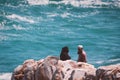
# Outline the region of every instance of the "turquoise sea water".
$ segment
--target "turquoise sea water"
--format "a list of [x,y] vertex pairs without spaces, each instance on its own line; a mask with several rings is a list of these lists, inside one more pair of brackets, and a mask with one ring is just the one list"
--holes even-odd
[[73,60],[77,60],[78,55],[77,54],[77,45],[82,44],[84,47],[85,52],[86,50],[88,63],[95,65],[95,67],[113,64],[119,64],[120,62],[120,28],[120,1],[118,0],[49,0],[0,0],[0,73],[11,73],[14,69],[14,68],[23,63],[24,60],[31,59],[31,58],[37,60],[47,57],[49,55],[59,56],[60,54],[61,48],[65,46],[68,46],[70,51],[69,53]]

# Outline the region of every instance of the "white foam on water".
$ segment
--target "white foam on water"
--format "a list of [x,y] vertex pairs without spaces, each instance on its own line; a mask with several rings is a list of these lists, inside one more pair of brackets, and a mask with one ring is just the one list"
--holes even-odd
[[[63,0],[63,3],[68,4],[70,4],[75,7],[81,7],[79,6],[84,7],[96,7],[96,5],[99,5],[99,6],[103,5],[109,5],[113,3],[109,2],[104,2],[100,0]],[[98,7],[98,6],[97,6],[97,7]]]
[[[23,27],[22,25],[16,25],[16,24],[13,24],[11,27],[9,26],[4,25],[8,23],[6,21],[4,21],[0,23],[0,30],[12,30],[12,29],[15,29],[15,30],[27,30],[30,29],[30,27]],[[8,22],[9,23],[9,22]]]
[[27,17],[23,17],[15,14],[10,15],[6,16],[6,17],[10,19],[18,20],[31,23],[35,23],[35,21]]
[[0,80],[11,80],[12,73],[0,73]]
[[19,25],[13,25],[14,29],[19,30],[25,30],[27,29]]
[[8,38],[9,37],[0,35],[0,41],[7,40]]
[[89,12],[91,13],[87,12],[79,15],[75,15],[70,13],[65,13],[60,16],[64,17],[68,17],[69,16],[77,18],[83,18],[88,16],[92,16],[100,13],[98,12],[100,11],[95,11],[93,12]]
[[47,13],[48,17],[55,17],[59,15],[58,13]]
[[111,59],[107,61],[111,62],[120,61],[120,58],[116,58],[118,59]]
[[13,30],[11,29],[20,30],[27,30],[29,28],[25,28],[19,25],[13,25],[13,27],[3,26],[1,27],[0,25],[0,30]]
[[72,14],[66,12],[60,15],[62,16],[60,17],[65,18],[67,17]]
[[99,64],[108,63],[119,61],[120,61],[120,58],[115,58],[117,59],[112,59],[106,60],[96,61],[95,63]]
[[112,5],[120,7],[120,0],[107,1],[107,0],[106,1],[98,0],[65,0],[57,1],[43,0],[27,0],[30,5],[41,5],[54,4],[63,4],[68,5],[69,4],[75,7],[99,7],[97,6],[102,7],[102,5],[103,5],[107,6]]
[[96,61],[97,64],[101,64],[105,62],[103,61]]
[[120,8],[120,0],[119,0],[115,2],[114,1],[114,6],[116,6]]
[[49,0],[27,0],[30,5],[44,5],[49,4]]
[[77,15],[75,15],[69,12],[64,12],[59,14],[57,13],[49,13],[45,14],[48,16],[46,17],[53,18],[59,16],[63,18],[68,18],[72,17],[77,18],[82,18],[90,16],[95,16],[93,15],[99,14],[99,10],[98,12],[97,10],[92,12],[87,12]]
[[81,18],[82,18],[95,15],[100,13],[98,12],[100,11],[95,11],[93,12],[88,13],[90,12],[88,12],[84,14],[76,16],[74,17]]

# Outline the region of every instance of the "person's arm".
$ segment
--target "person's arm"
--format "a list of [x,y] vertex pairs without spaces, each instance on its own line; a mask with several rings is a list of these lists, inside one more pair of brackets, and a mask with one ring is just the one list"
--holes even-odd
[[83,56],[84,62],[87,62],[86,52],[85,54],[84,52]]
[[72,59],[71,58],[71,56],[70,58],[69,53],[67,53],[65,54],[66,60]]

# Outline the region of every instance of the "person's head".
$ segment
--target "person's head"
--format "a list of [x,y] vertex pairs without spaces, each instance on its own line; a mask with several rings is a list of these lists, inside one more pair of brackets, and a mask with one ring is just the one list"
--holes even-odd
[[62,48],[60,56],[60,60],[68,60],[72,58],[70,57],[68,51],[69,53],[69,48],[66,46]]
[[68,54],[69,50],[67,46],[66,46],[62,48],[62,52],[67,52]]
[[78,45],[78,51],[82,51],[83,49],[83,45]]

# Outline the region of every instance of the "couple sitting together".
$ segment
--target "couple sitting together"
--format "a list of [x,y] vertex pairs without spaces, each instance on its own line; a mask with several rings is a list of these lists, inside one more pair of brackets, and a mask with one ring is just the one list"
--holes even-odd
[[[77,62],[87,62],[86,58],[86,54],[84,50],[83,51],[83,46],[82,45],[78,45],[78,50],[77,54],[78,52],[78,57]],[[69,50],[67,46],[66,46],[62,48],[60,56],[60,60],[64,60],[62,61],[67,60],[71,59],[70,55],[69,57]]]

